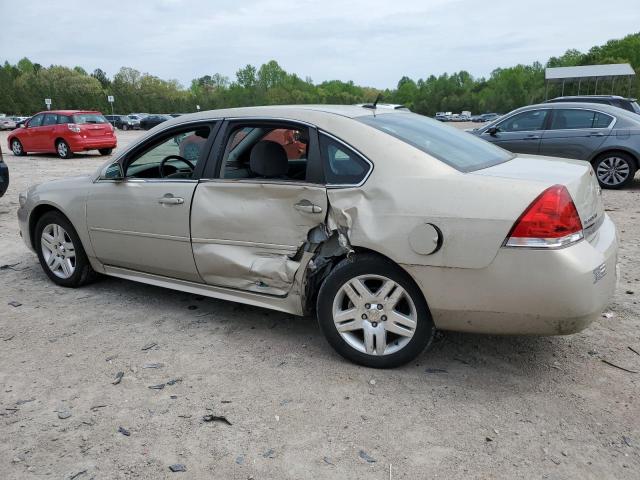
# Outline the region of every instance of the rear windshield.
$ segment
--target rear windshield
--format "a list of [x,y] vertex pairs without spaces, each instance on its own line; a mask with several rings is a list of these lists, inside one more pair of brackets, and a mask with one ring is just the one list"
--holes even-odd
[[84,114],[77,114],[73,115],[74,123],[81,124],[97,124],[108,123],[107,119],[103,115],[99,114],[88,113]]
[[473,135],[453,127],[446,126],[439,122],[417,114],[378,114],[374,116],[363,116],[355,119],[391,135],[415,147],[460,171],[467,172],[489,167],[515,158],[513,154]]

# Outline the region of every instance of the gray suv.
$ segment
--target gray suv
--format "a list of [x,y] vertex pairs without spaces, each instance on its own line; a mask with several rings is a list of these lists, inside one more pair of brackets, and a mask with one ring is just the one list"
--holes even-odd
[[618,189],[627,186],[631,183],[640,164],[640,116],[618,108],[602,104],[566,102],[568,103],[546,103],[524,107],[513,111],[485,126],[469,131],[474,134],[511,152],[586,160],[592,164],[602,188]]
[[640,114],[640,107],[638,104],[636,99],[612,95],[584,95],[580,96],[568,96],[558,97],[547,101],[546,103],[570,102],[593,103],[604,104],[613,106],[624,109],[633,113]]

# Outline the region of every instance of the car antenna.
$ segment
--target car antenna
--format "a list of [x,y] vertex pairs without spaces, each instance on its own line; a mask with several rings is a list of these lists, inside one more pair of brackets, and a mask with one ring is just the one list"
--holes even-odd
[[382,95],[383,94],[379,93],[376,98],[373,104],[373,109],[376,109],[379,101],[382,97]]

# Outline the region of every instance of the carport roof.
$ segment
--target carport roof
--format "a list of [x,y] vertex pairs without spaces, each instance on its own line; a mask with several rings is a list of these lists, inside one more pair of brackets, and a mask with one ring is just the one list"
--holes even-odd
[[567,67],[554,67],[545,69],[545,80],[550,81],[574,80],[592,78],[630,77],[636,75],[630,64],[607,64],[605,65],[594,65]]

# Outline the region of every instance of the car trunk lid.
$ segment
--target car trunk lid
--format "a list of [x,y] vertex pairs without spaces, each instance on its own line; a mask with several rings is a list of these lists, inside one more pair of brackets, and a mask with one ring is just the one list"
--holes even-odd
[[579,215],[585,232],[585,236],[588,240],[599,226],[604,218],[604,208],[601,196],[601,191],[592,167],[588,162],[530,155],[518,155],[511,160],[485,169],[474,172],[473,174],[513,179],[517,180],[539,182],[541,187],[541,191],[553,185],[560,184],[565,186],[570,193]]

